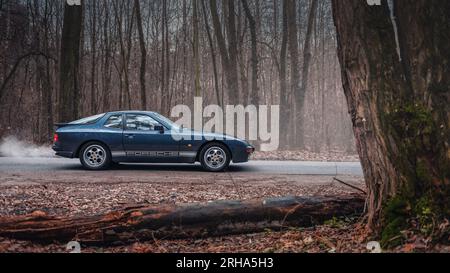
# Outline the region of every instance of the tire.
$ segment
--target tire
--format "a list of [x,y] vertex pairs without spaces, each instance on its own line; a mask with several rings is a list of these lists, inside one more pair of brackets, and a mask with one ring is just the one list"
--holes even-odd
[[214,172],[218,172],[225,171],[229,167],[231,160],[231,154],[229,150],[225,145],[218,143],[212,143],[205,145],[202,149],[200,153],[200,161],[202,166],[205,171]]
[[80,161],[84,168],[88,170],[103,170],[109,168],[112,162],[111,158],[112,158],[110,151],[104,144],[97,142],[89,142],[82,147],[79,155]]

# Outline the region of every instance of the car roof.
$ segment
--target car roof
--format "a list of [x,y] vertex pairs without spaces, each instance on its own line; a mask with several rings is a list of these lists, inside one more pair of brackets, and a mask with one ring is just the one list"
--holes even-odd
[[132,114],[130,113],[135,114],[154,114],[157,112],[150,111],[134,110],[128,110],[126,111],[116,111],[106,113],[108,114]]

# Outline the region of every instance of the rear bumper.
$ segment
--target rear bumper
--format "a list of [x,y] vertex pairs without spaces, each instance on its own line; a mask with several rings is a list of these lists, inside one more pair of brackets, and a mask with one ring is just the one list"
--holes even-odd
[[74,153],[70,151],[64,151],[59,147],[57,145],[53,145],[52,149],[57,153],[54,153],[58,156],[64,157],[67,158],[73,158]]
[[56,152],[56,155],[59,156],[67,158],[73,158],[73,153],[71,152]]

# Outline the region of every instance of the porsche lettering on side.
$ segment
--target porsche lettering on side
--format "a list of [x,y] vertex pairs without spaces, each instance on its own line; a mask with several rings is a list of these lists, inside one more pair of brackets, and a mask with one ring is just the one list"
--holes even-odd
[[226,170],[230,162],[237,163],[247,162],[250,156],[256,149],[247,142],[233,137],[212,133],[200,132],[180,127],[165,117],[155,112],[133,111],[124,111],[120,112],[112,112],[98,115],[63,124],[56,124],[53,149],[58,156],[70,158],[79,158],[85,169],[92,170],[101,170],[106,169],[113,163],[193,163],[200,162],[206,171],[217,172]]

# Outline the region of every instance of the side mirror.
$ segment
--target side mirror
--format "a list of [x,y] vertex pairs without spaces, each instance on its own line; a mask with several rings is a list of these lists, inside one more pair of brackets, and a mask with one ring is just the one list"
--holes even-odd
[[163,134],[165,130],[164,131],[164,127],[160,125],[156,125],[154,128],[155,131],[159,131],[162,135]]

